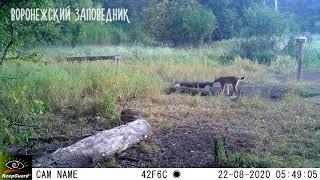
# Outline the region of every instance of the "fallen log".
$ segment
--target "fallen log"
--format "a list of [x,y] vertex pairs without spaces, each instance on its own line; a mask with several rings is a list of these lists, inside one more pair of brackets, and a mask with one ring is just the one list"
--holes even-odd
[[202,82],[177,82],[176,85],[179,86],[187,87],[198,88],[203,88],[207,86],[213,86],[214,82],[212,81],[204,81]]
[[209,96],[212,95],[212,88],[209,86],[204,87],[206,88],[196,88],[192,87],[178,86],[170,86],[168,90],[168,94],[175,93],[187,93],[193,95]]
[[86,56],[72,57],[68,57],[66,58],[68,62],[69,61],[90,61],[105,60],[114,60],[118,61],[120,59],[120,55],[111,55],[109,56]]
[[33,161],[33,167],[39,167],[44,168],[53,167],[57,167],[61,168],[66,167],[73,168],[88,167],[92,167],[98,162],[116,153],[120,153],[122,151],[146,138],[151,132],[151,126],[146,120],[142,119],[138,119],[125,125],[120,126],[112,129],[103,131],[98,133],[94,135],[81,140],[65,148],[61,148],[50,154],[41,157]]

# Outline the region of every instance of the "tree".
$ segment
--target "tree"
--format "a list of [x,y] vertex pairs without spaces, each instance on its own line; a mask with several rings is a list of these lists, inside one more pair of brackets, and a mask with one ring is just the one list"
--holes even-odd
[[320,6],[320,1],[318,0],[283,0],[279,1],[279,7],[282,12],[290,12],[296,14],[298,18],[298,21],[297,21],[300,25],[301,26],[301,30],[305,32],[319,33],[320,31],[320,10],[319,12]]
[[182,0],[166,1],[160,1],[152,0],[149,4],[145,10],[145,14],[144,18],[146,22],[145,28],[148,33],[157,40],[160,41],[172,44],[175,46],[184,45],[191,45],[196,46],[202,43],[204,39],[210,36],[215,28],[216,19],[213,13],[201,6],[197,1],[191,0],[186,1]]
[[239,36],[239,30],[242,28],[243,24],[243,19],[244,19],[243,15],[246,9],[247,9],[256,3],[262,4],[263,0],[235,0],[237,1],[231,0],[203,0],[199,1],[205,6],[210,9],[217,18],[217,27],[214,31],[212,37],[215,40],[228,39]]
[[241,32],[241,35],[245,37],[258,36],[273,36],[271,35],[281,36],[289,33],[290,28],[289,27],[290,17],[288,17],[288,16],[275,11],[275,10],[268,6],[264,5],[258,5],[258,4],[245,10],[244,15],[244,25]]
[[57,34],[57,29],[54,22],[38,22],[16,21],[11,21],[11,11],[10,13],[11,8],[27,8],[25,7],[32,8],[34,7],[41,8],[41,7],[46,8],[50,3],[50,1],[38,0],[33,1],[23,0],[11,0],[9,1],[2,1],[0,5],[1,6],[0,11],[0,32],[3,36],[0,40],[0,50],[1,54],[0,65],[2,64],[7,57],[8,54],[21,56],[21,53],[16,49],[20,46],[24,45],[25,42],[40,41],[38,40],[49,42],[54,40]]
[[241,37],[243,38],[240,42],[240,55],[250,59],[257,60],[261,63],[269,64],[276,56],[288,43],[288,37],[290,32],[290,28],[291,16],[279,13],[272,8],[266,5],[257,4],[245,10],[244,15],[243,27],[241,30]]

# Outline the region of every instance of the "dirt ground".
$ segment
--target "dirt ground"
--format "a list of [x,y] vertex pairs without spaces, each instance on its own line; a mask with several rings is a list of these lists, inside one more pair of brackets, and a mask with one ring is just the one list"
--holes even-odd
[[[118,167],[136,167],[175,168],[205,167],[215,167],[214,139],[222,135],[221,129],[203,124],[196,127],[188,126],[184,126],[167,129],[155,130],[154,134],[144,143],[151,144],[155,144],[158,149],[154,152],[145,152],[136,146],[120,154],[117,158]],[[228,147],[233,149],[246,147],[249,152],[254,149],[254,144],[250,144],[250,139],[254,138],[247,134],[236,134],[234,131],[233,138],[227,139],[229,145],[233,145],[235,147]]]
[[[226,147],[229,151],[236,150],[243,152],[252,153],[258,149],[263,149],[264,147],[260,140],[256,138],[256,134],[234,124],[234,126],[230,125],[235,121],[222,116],[226,111],[221,112],[217,114],[212,114],[213,106],[210,98],[203,98],[194,100],[189,96],[172,95],[166,96],[158,102],[150,102],[150,104],[135,104],[135,108],[144,113],[146,117],[150,122],[153,129],[153,133],[143,144],[155,149],[147,151],[139,145],[131,148],[122,153],[117,156],[117,167],[207,167],[215,167],[215,147],[214,140],[221,137],[225,138]],[[194,106],[193,103],[201,103]]]
[[[202,129],[191,127],[178,127],[170,129],[163,129],[163,130],[154,132],[153,136],[146,143],[156,143],[157,149],[155,152],[145,152],[136,147],[132,148],[125,152],[119,155],[118,161],[118,167],[206,167],[208,163],[214,161],[213,151],[214,149],[212,141],[214,136],[212,128],[206,126],[206,129]],[[129,159],[123,158],[123,156],[130,156],[131,152],[135,150],[135,160],[133,161]]]

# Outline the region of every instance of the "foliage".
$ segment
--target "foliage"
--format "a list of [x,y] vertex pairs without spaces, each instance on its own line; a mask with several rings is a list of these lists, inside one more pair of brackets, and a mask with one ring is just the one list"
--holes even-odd
[[228,39],[236,37],[238,37],[243,26],[245,10],[251,7],[255,4],[257,3],[261,4],[264,2],[261,0],[239,0],[235,1],[231,0],[202,0],[199,2],[205,6],[212,10],[212,11],[217,18],[217,28],[214,30],[212,38],[215,40]]
[[215,16],[210,12],[201,6],[195,1],[191,0],[187,1],[177,0],[175,1],[151,1],[145,11],[146,29],[150,35],[154,37],[159,41],[163,41],[169,43],[171,43],[176,46],[181,45],[187,45],[196,46],[202,43],[207,38],[208,40],[210,36],[215,27]]
[[287,34],[289,34],[290,26],[290,17],[284,15],[265,5],[255,5],[245,10],[244,19],[244,26],[241,31],[241,36],[244,38],[240,40],[239,47],[239,53],[241,57],[248,58],[252,60],[256,60],[260,63],[270,64],[283,49],[287,45],[288,41]]
[[13,39],[13,45],[8,49],[7,56],[16,57],[26,55],[19,53],[18,48],[24,45],[30,47],[28,43],[33,43],[37,41],[44,41],[47,43],[51,43],[53,38],[56,37],[57,33],[53,23],[49,22],[50,23],[36,22],[32,23],[20,21],[11,21],[11,16],[10,12],[11,8],[24,8],[26,7],[31,8],[36,7],[40,8],[50,4],[50,1],[37,0],[32,2],[26,0],[18,1],[12,0],[14,1],[5,1],[1,3],[0,14],[0,32],[3,36],[0,40],[0,46],[1,58],[5,54],[5,50],[8,45],[11,38]]
[[300,26],[300,28],[302,32],[306,32],[319,33],[320,31],[320,21],[319,17],[320,15],[319,11],[320,7],[320,1],[316,0],[281,0],[280,6],[280,10],[287,12],[294,13],[297,17],[297,21]]
[[289,33],[289,30],[290,16],[285,15],[278,12],[268,6],[264,5],[255,5],[245,10],[244,15],[244,25],[241,32],[242,37],[263,36],[282,36]]
[[[307,16],[305,13],[310,9],[310,18],[304,28],[311,27],[311,31],[316,31],[317,23],[317,13],[313,11],[315,8],[310,6],[311,3],[317,6],[319,3],[309,0],[305,2],[295,2],[301,5],[302,9],[297,9],[294,3],[290,3],[286,1],[280,4],[280,13],[272,11],[273,5],[271,1],[255,0],[241,0],[237,1],[225,0],[190,0],[186,1],[178,0],[170,1],[156,0],[148,1],[144,0],[132,1],[95,0],[67,1],[48,1],[38,0],[33,2],[25,1],[6,1],[0,5],[3,7],[0,12],[1,16],[0,30],[1,34],[6,34],[5,38],[0,39],[1,51],[8,41],[8,23],[14,26],[16,39],[15,44],[25,47],[32,47],[42,45],[66,45],[74,47],[78,45],[89,44],[119,44],[142,43],[152,45],[158,45],[162,43],[167,43],[175,45],[189,45],[196,46],[204,42],[209,42],[215,40],[227,39],[241,36],[245,37],[271,35],[277,35],[297,29],[292,22],[293,16],[288,13],[294,12],[297,19],[302,15]],[[71,21],[58,23],[54,22],[9,22],[10,13],[9,10],[12,7],[64,8],[69,6],[72,13],[74,8],[98,8],[102,7],[107,8],[129,8],[128,13],[131,23],[76,22]],[[288,7],[290,11],[283,11],[281,6]],[[75,16],[73,12],[71,16]]]
[[240,40],[239,45],[239,52],[237,52],[241,57],[250,59],[254,61],[258,61],[260,63],[266,64],[270,64],[276,57],[276,53],[280,51],[279,50],[277,46],[278,40],[277,42],[277,37],[270,37],[266,38],[260,37],[251,37],[253,38],[242,39]]

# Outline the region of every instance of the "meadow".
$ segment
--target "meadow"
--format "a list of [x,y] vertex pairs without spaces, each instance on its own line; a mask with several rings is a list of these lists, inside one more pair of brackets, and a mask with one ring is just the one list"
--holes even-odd
[[[200,126],[204,122],[212,127],[218,127],[216,136],[221,136],[231,142],[220,147],[230,154],[228,159],[222,155],[222,161],[220,165],[238,166],[299,167],[320,167],[319,151],[320,147],[320,133],[319,129],[320,109],[319,98],[315,97],[306,98],[293,91],[288,97],[275,101],[256,96],[250,97],[242,97],[236,102],[228,101],[224,96],[208,97],[192,96],[176,94],[172,95],[166,95],[165,90],[176,81],[206,81],[224,75],[246,76],[246,81],[255,83],[274,82],[279,82],[278,75],[285,75],[295,72],[296,60],[288,55],[279,55],[269,66],[236,56],[231,58],[227,56],[234,47],[232,40],[213,43],[196,48],[145,47],[138,44],[130,46],[85,46],[73,48],[67,47],[45,47],[28,50],[30,52],[40,52],[35,58],[23,60],[10,60],[0,68],[0,121],[2,125],[0,136],[0,148],[2,153],[9,152],[15,152],[39,155],[45,151],[50,151],[75,141],[85,135],[120,125],[119,114],[122,108],[117,101],[117,97],[121,96],[133,98],[125,105],[141,110],[157,132],[170,128],[186,125]],[[121,54],[121,59],[118,63],[110,61],[82,62],[67,62],[64,57],[71,56],[94,55],[109,55],[112,54]],[[318,68],[320,64],[319,42],[316,41],[306,46],[306,65],[305,70]],[[292,84],[297,90],[312,86],[318,87],[319,82],[297,82],[293,81],[288,83]],[[145,146],[162,146],[148,141]],[[57,137],[67,138],[60,143]],[[237,141],[239,137],[243,137],[242,144]],[[247,162],[239,163],[240,159]],[[45,145],[43,141],[50,141]],[[157,153],[155,149],[150,153]]]

